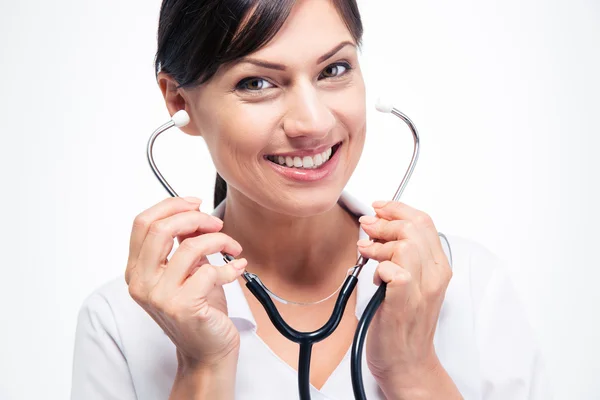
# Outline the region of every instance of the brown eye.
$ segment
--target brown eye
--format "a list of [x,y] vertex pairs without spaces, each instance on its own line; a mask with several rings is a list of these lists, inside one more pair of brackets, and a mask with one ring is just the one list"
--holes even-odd
[[350,68],[348,64],[340,63],[336,64],[332,64],[328,66],[322,71],[321,76],[321,77],[326,78],[334,78],[342,75],[347,72]]
[[265,79],[252,77],[253,78],[247,78],[238,83],[237,89],[241,90],[252,91],[259,91],[273,86],[267,81]]
[[259,79],[252,79],[254,80],[247,81],[245,86],[247,89],[256,90],[262,89],[263,84],[262,86],[263,81]]

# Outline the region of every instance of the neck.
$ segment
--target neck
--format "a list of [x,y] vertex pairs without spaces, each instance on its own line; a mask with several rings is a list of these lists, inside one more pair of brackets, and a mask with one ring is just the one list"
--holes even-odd
[[[247,271],[257,274],[270,289],[276,291],[311,293],[310,297],[321,298],[329,294],[339,286],[343,280],[347,270],[353,266],[356,260],[356,242],[358,238],[358,223],[354,217],[338,204],[324,213],[308,217],[298,217],[276,213],[261,206],[234,190],[230,190],[226,199],[224,221],[222,232],[230,236],[240,243],[243,249],[241,256],[248,260]],[[308,296],[302,295],[303,300]]]

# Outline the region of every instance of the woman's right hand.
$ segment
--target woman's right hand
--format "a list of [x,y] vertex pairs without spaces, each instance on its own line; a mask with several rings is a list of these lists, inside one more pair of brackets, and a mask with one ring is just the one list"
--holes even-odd
[[[224,223],[217,218],[199,211],[201,200],[193,198],[168,198],[139,214],[134,221],[130,241],[129,255],[125,277],[131,296],[160,326],[176,346],[179,364],[185,363],[187,369],[200,370],[217,370],[224,360],[233,357],[237,358],[239,347],[239,333],[227,315],[227,306],[222,285],[233,281],[240,276],[246,265],[246,259],[240,259],[219,267],[214,267],[207,262],[206,255],[222,251],[236,256],[242,252],[241,246],[230,237],[220,232]],[[169,260],[167,259],[172,249],[175,237],[181,243]]]

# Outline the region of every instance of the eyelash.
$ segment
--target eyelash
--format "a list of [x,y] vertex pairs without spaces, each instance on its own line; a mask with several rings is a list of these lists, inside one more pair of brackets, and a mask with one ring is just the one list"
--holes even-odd
[[[256,81],[267,81],[266,79],[258,77],[250,77],[242,79],[236,86],[235,89],[240,91],[255,95],[262,91],[267,89],[248,89],[243,86],[249,82]],[[342,77],[349,73],[352,69],[352,66],[347,62],[337,62],[329,65],[325,67],[323,71],[329,68],[333,67],[337,67],[341,66],[345,68],[345,71],[339,75],[331,77],[326,77],[322,79],[337,79]]]

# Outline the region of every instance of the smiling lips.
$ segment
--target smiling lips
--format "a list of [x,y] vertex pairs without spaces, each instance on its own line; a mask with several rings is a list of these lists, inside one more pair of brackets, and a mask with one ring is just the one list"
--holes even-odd
[[266,156],[266,159],[274,163],[288,168],[311,169],[317,169],[329,161],[332,155],[339,146],[339,143],[319,153],[312,155],[298,155],[294,156],[293,154],[287,155],[272,155]]

